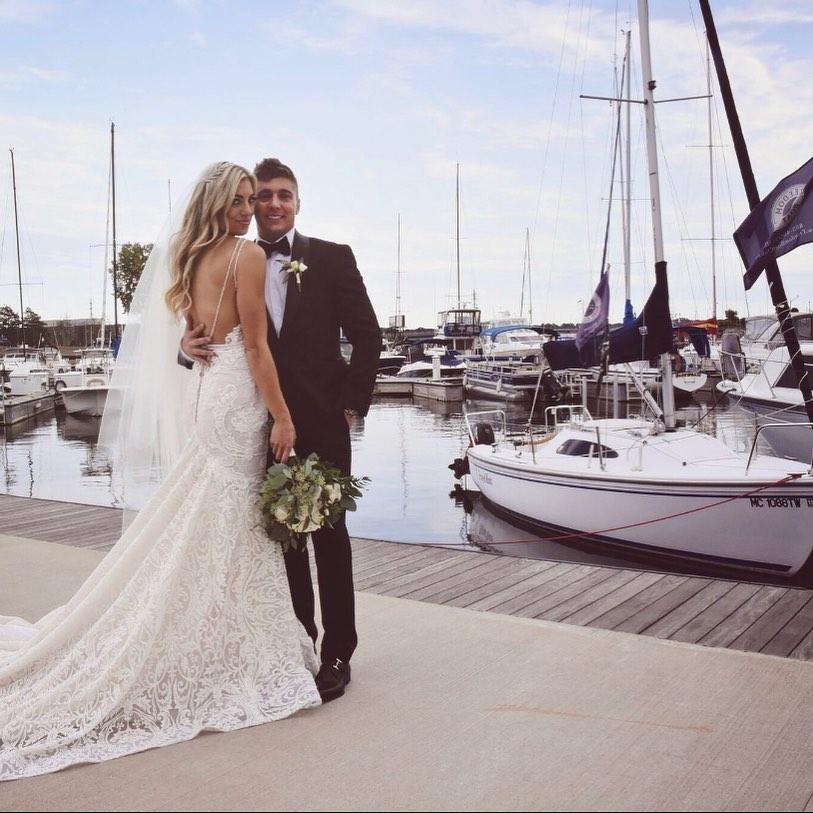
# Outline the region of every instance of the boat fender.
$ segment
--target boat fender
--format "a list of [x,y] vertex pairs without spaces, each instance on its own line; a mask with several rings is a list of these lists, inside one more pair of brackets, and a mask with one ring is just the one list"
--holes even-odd
[[461,479],[464,475],[468,475],[470,473],[468,457],[457,458],[447,467],[453,472],[455,479]]
[[487,423],[477,423],[474,428],[474,437],[475,445],[493,445],[495,442],[495,438],[493,429],[491,425]]
[[746,371],[746,360],[743,352],[739,335],[733,331],[725,331],[721,339],[720,352],[722,372],[724,379],[735,381],[739,381]]

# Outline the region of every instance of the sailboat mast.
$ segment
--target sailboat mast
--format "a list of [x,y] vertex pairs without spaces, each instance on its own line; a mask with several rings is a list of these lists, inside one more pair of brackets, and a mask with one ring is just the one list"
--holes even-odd
[[118,341],[119,335],[118,309],[117,306],[117,272],[118,274],[117,261],[116,224],[116,202],[115,179],[115,134],[115,125],[111,121],[111,179],[112,201],[112,238],[113,260],[113,288],[114,310],[114,338]]
[[459,183],[460,165],[458,162],[456,165],[456,261],[457,283],[457,308],[461,309],[461,290],[460,267],[460,211],[459,188]]
[[19,237],[18,212],[15,165],[13,148],[10,149],[12,176],[13,196],[17,261],[20,308],[20,321],[21,337],[20,342],[24,351],[26,346],[25,339],[24,304],[23,303],[23,289],[21,273],[21,257]]
[[[625,277],[625,316],[627,306],[631,301],[631,101],[626,103],[626,148],[624,177],[625,181],[624,255]],[[626,68],[626,99],[631,99],[631,31],[627,31],[625,56]]]
[[714,180],[712,106],[712,88],[710,47],[707,40],[707,55],[706,65],[707,69],[708,117],[708,148],[709,170],[710,196],[711,253],[712,287],[712,319],[715,325],[717,324],[717,292],[716,259],[715,199]]
[[[742,129],[740,123],[708,0],[700,0],[707,38],[715,65],[718,81],[749,206],[753,209],[760,203],[760,199]],[[765,263],[765,271],[772,300],[789,354],[790,363],[795,373],[805,406],[808,420],[813,424],[813,394],[795,328],[790,313],[790,307],[776,260],[772,259]]]
[[398,336],[400,332],[401,297],[400,288],[401,262],[401,218],[400,211],[397,215],[397,257],[396,280],[395,326],[396,336]]
[[[663,233],[658,168],[654,94],[655,82],[652,77],[648,5],[647,0],[638,0],[640,41],[641,45],[641,60],[643,84],[649,183],[652,211],[652,219],[655,261],[656,265],[665,262],[663,244]],[[663,353],[661,357],[662,391],[664,422],[667,429],[675,429],[675,408],[670,353]]]
[[532,293],[531,270],[531,256],[530,247],[529,228],[526,226],[526,252],[527,262],[528,284],[529,319],[529,323],[533,325],[533,306]]

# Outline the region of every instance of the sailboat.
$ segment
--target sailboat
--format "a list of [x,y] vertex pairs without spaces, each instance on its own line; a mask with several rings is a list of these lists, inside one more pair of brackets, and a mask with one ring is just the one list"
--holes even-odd
[[[689,559],[730,572],[765,572],[790,577],[801,571],[813,553],[813,471],[809,465],[756,453],[756,441],[747,460],[724,445],[720,440],[691,429],[675,427],[669,352],[672,342],[666,266],[663,245],[647,0],[638,0],[647,149],[655,260],[656,285],[636,320],[610,337],[610,359],[625,362],[661,354],[664,411],[651,401],[657,419],[593,419],[584,406],[556,406],[547,408],[548,429],[536,432],[529,423],[523,435],[510,435],[504,413],[469,413],[466,417],[471,443],[466,455],[470,475],[487,500],[505,513],[559,531],[559,542],[588,536],[593,542],[633,550],[637,553]],[[551,342],[566,357],[568,342]],[[549,353],[551,367],[558,361]]]
[[457,284],[456,307],[441,311],[438,315],[438,330],[437,339],[451,350],[459,352],[469,352],[476,338],[481,333],[481,312],[477,307],[468,308],[463,305],[461,293],[460,248],[460,164],[456,163],[456,278]]
[[[95,417],[99,417],[103,414],[113,370],[114,356],[112,351],[104,347],[105,331],[105,313],[107,266],[107,254],[105,250],[103,302],[99,336],[96,347],[83,350],[81,354],[80,366],[81,376],[79,383],[63,380],[68,386],[61,386],[59,390],[67,413]],[[115,126],[111,122],[110,185],[108,202],[112,204],[113,219],[112,226],[112,238],[114,281],[115,332],[114,341],[118,340],[118,324],[117,299],[115,287],[116,255],[115,186]],[[104,238],[107,247],[107,231]]]
[[53,410],[55,402],[53,395],[49,390],[49,373],[44,356],[35,348],[27,346],[25,334],[25,312],[24,307],[16,175],[14,149],[9,149],[10,155],[19,297],[20,307],[20,334],[21,348],[7,348],[0,358],[0,426],[8,426],[40,413]]

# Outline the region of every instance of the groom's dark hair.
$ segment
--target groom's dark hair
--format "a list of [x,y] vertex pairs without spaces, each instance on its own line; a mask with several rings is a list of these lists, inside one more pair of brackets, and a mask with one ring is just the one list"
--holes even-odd
[[254,174],[258,180],[266,182],[278,178],[285,178],[291,180],[298,191],[298,183],[296,177],[291,169],[276,158],[266,158],[257,163],[254,169]]

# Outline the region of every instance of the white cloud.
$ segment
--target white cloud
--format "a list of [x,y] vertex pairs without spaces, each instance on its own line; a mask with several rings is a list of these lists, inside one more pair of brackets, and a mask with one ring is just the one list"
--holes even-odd
[[24,86],[36,83],[55,84],[67,82],[70,77],[65,71],[31,66],[19,66],[9,70],[0,70],[0,90],[17,90]]
[[766,25],[813,24],[813,11],[810,6],[809,0],[785,0],[782,4],[774,3],[770,4],[763,2],[737,3],[736,6],[724,9],[716,17],[716,24],[721,25],[731,25],[735,26],[744,24],[749,26]]
[[597,9],[575,11],[565,3],[555,2],[542,4],[523,0],[483,0],[475,4],[467,0],[450,0],[440,3],[429,0],[415,0],[405,3],[395,0],[333,0],[334,4],[349,11],[393,26],[444,31],[454,31],[481,37],[491,46],[509,49],[517,48],[558,58],[563,48],[568,52],[577,51],[596,55],[606,52],[605,43],[587,32],[606,18],[605,13]]

